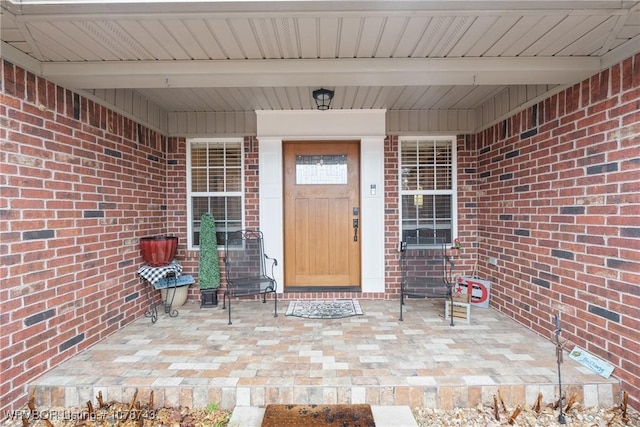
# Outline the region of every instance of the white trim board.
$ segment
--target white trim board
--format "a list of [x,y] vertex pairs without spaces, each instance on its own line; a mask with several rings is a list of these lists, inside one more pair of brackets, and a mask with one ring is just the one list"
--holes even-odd
[[[283,286],[279,286],[279,293],[284,289],[284,240],[282,150],[282,141],[293,140],[321,140],[356,139],[361,142],[360,149],[361,160],[360,171],[361,227],[362,233],[361,272],[362,292],[384,292],[384,141],[386,133],[385,124],[386,110],[297,110],[295,111],[256,111],[257,119],[257,134],[259,149],[260,228],[265,237],[265,252],[279,260],[279,267],[275,273],[276,278]],[[370,189],[373,184],[378,189],[373,195]]]

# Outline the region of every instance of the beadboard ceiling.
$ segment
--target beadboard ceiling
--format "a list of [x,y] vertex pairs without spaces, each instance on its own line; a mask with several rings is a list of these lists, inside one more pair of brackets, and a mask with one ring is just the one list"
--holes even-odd
[[167,112],[237,112],[315,108],[310,92],[321,87],[336,90],[332,108],[349,109],[382,109],[404,111],[476,110],[509,87],[517,86],[537,96],[560,85],[572,84],[640,51],[640,6],[638,1],[591,1],[561,0],[511,1],[457,0],[277,1],[203,1],[183,2],[48,0],[3,0],[1,22],[2,56],[65,87],[94,93],[114,89],[132,90]]

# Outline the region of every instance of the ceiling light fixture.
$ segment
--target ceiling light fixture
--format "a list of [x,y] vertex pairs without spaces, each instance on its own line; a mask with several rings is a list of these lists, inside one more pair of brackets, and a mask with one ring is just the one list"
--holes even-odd
[[329,110],[330,106],[334,93],[335,92],[327,89],[321,88],[313,91],[312,94],[314,99],[318,110]]

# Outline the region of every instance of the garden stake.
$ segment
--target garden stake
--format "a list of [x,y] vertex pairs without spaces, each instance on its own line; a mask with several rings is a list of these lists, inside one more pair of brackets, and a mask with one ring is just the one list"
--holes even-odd
[[560,320],[558,315],[555,315],[555,326],[556,328],[554,332],[555,333],[556,347],[556,353],[558,370],[559,390],[559,407],[560,413],[558,417],[558,422],[561,424],[566,424],[566,420],[563,411],[562,394],[561,371],[560,366],[563,361],[563,349],[559,337],[561,330]]

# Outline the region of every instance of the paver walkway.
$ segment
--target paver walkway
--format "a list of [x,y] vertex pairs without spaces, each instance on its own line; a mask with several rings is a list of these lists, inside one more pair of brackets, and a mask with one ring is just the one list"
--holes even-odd
[[[470,324],[457,323],[453,328],[441,316],[444,310],[442,300],[411,300],[405,307],[404,322],[398,321],[398,301],[359,300],[365,315],[333,320],[312,320],[285,316],[287,301],[280,302],[280,316],[272,316],[273,304],[241,299],[233,305],[234,325],[228,325],[226,312],[219,308],[207,309],[188,303],[179,309],[179,316],[174,319],[162,314],[155,325],[143,317],[32,382],[38,405],[82,406],[102,391],[104,399],[128,401],[136,389],[143,402],[153,389],[156,405],[204,407],[213,401],[228,409],[238,406],[260,407],[270,403],[367,403],[373,405],[420,406],[447,409],[454,407],[472,407],[481,402],[490,402],[498,390],[507,405],[532,404],[540,391],[548,403],[557,397],[557,369],[554,344],[492,309],[472,307]],[[611,405],[619,402],[619,381],[614,378],[605,379],[566,357],[562,369],[563,388],[568,396],[576,390],[585,405]]]

